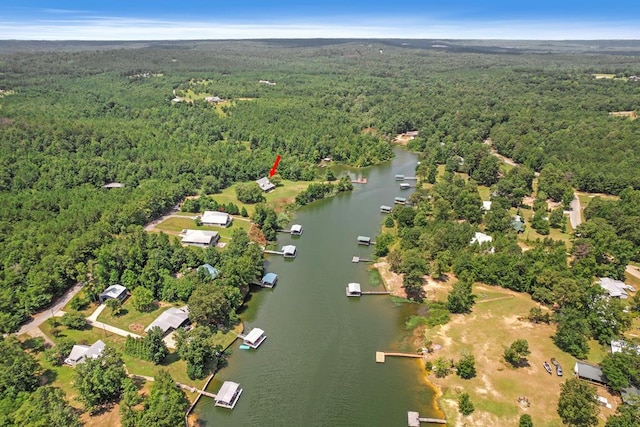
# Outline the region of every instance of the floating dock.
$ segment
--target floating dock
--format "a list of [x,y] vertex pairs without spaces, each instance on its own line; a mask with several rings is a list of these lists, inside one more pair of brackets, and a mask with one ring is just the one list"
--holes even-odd
[[423,354],[410,353],[390,352],[376,352],[376,362],[379,363],[384,363],[386,357],[398,357],[419,358],[423,358]]
[[300,236],[303,234],[303,230],[302,226],[298,224],[293,224],[290,229],[281,229],[277,231],[280,232],[290,234],[294,236]]
[[446,424],[446,420],[442,419],[432,418],[428,418],[420,417],[418,412],[410,411],[407,412],[408,422],[408,427],[419,427],[421,423],[429,423],[442,424]]
[[391,213],[393,207],[385,205],[381,205],[380,208],[380,212],[386,214]]
[[352,263],[367,262],[373,262],[374,260],[363,258],[361,258],[357,256],[353,256],[352,261]]
[[361,287],[359,283],[349,283],[346,289],[346,295],[349,297],[359,297],[363,295],[389,295],[392,293],[388,291],[361,291]]
[[366,184],[367,182],[367,178],[365,177],[360,177],[362,178],[352,179],[351,182],[353,184]]

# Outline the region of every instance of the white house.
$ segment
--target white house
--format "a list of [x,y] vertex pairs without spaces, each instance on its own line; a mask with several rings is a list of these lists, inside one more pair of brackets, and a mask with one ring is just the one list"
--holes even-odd
[[635,351],[639,356],[640,354],[640,345],[635,345],[625,342],[627,341],[621,340],[612,340],[611,343],[611,353],[621,353],[624,349],[630,351]]
[[600,285],[603,290],[607,293],[609,297],[613,298],[628,299],[628,291],[636,292],[633,286],[626,284],[622,281],[610,278],[599,278],[598,284]]
[[164,336],[171,331],[177,329],[185,324],[189,322],[189,314],[188,307],[185,306],[181,308],[172,307],[166,310],[162,313],[150,324],[145,328],[145,332],[149,332],[152,328],[156,327],[160,328]]
[[117,284],[113,284],[115,285],[110,285],[107,289],[98,295],[99,300],[101,304],[105,303],[109,299],[117,299],[122,302],[127,296],[127,289],[123,285]]
[[227,213],[223,212],[211,211],[205,211],[201,217],[200,220],[203,225],[214,225],[218,226],[227,227],[231,224],[233,219],[232,216]]
[[217,231],[195,230],[190,229],[185,231],[181,243],[188,245],[202,247],[208,247],[216,244],[219,239],[219,235]]
[[262,191],[267,192],[271,191],[271,190],[275,189],[276,186],[272,183],[270,182],[269,178],[265,177],[258,179],[256,182],[262,190]]
[[74,345],[69,355],[64,362],[70,366],[74,366],[80,363],[85,363],[87,359],[95,359],[101,356],[102,352],[105,347],[105,342],[99,340],[90,346],[82,345]]

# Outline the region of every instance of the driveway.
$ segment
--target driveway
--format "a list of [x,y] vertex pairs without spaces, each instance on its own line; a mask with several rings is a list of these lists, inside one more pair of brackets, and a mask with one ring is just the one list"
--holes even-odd
[[571,203],[571,209],[568,211],[571,225],[574,230],[582,223],[581,210],[581,205],[578,196],[574,192],[574,197]]
[[56,316],[59,311],[81,290],[84,285],[82,282],[78,282],[57,300],[47,309],[33,315],[31,321],[22,325],[16,333],[17,335],[26,334],[33,335],[40,325],[50,318]]
[[111,332],[117,335],[124,336],[122,337],[130,336],[134,338],[142,338],[141,336],[136,334],[110,325],[105,323],[91,320],[87,317],[87,323],[93,327],[107,331]]

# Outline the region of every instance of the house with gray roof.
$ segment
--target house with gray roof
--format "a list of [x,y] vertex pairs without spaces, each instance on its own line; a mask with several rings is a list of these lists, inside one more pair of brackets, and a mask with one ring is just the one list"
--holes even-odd
[[182,244],[187,245],[200,247],[204,247],[215,246],[219,239],[219,234],[217,231],[199,230],[187,229],[183,234],[181,242]]
[[90,346],[84,345],[74,345],[68,357],[64,361],[67,365],[74,366],[80,363],[85,363],[89,359],[95,359],[101,356],[103,351],[105,347],[105,342],[99,340]]
[[271,190],[275,189],[276,186],[272,183],[270,181],[268,177],[259,178],[256,182],[262,190],[262,191],[267,192],[271,191]]
[[104,303],[109,299],[117,299],[122,302],[128,295],[126,287],[119,284],[113,284],[115,285],[110,285],[107,289],[98,295],[99,300],[100,304]]
[[633,286],[625,284],[625,283],[619,280],[614,279],[604,277],[606,278],[599,278],[598,284],[605,292],[609,297],[613,298],[628,299],[628,291],[636,292]]
[[200,220],[203,225],[212,225],[224,227],[228,227],[232,222],[233,219],[232,216],[225,212],[211,211],[205,211],[201,217]]
[[152,328],[157,327],[162,331],[163,335],[166,335],[173,330],[177,329],[189,322],[189,314],[188,307],[186,306],[180,308],[173,307],[169,308],[162,313],[150,324],[145,328],[145,332],[149,332]]
[[574,372],[577,377],[581,379],[602,385],[607,386],[606,378],[603,373],[600,367],[596,365],[592,365],[581,361],[577,361],[574,367]]

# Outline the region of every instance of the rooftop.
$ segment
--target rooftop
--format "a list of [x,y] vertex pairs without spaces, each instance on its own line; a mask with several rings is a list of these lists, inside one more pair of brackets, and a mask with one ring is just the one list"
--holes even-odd
[[179,327],[189,319],[188,307],[186,306],[180,308],[172,307],[166,310],[157,317],[145,330],[146,333],[154,327],[159,327],[164,334],[171,329],[176,329]]
[[270,272],[268,273],[267,273],[263,276],[262,281],[264,283],[274,284],[276,282],[277,278],[277,274]]
[[579,377],[596,382],[606,384],[606,381],[603,373],[599,366],[589,364],[579,361],[577,361],[574,367],[574,371]]
[[86,359],[94,359],[100,357],[105,347],[105,342],[99,340],[90,346],[82,345],[74,345],[69,356],[65,359],[65,363],[73,366],[73,365],[86,362]]
[[229,381],[225,381],[220,389],[216,395],[215,401],[217,406],[221,406],[231,408],[233,408],[239,396],[242,391],[239,387],[239,384],[234,382]]
[[610,297],[626,299],[628,296],[627,290],[635,292],[635,288],[633,286],[625,284],[625,283],[619,280],[614,279],[604,277],[606,278],[600,278],[598,282],[601,287],[608,293]]
[[296,252],[296,246],[292,245],[287,245],[282,247],[282,253],[283,251],[285,255],[294,255]]
[[219,237],[219,235],[217,231],[198,230],[188,229],[184,235],[182,239],[182,243],[190,243],[203,244],[207,245],[212,244],[212,241],[216,242]]
[[492,241],[492,237],[484,233],[478,232],[476,232],[471,240],[470,244],[478,243],[479,244],[487,243]]
[[259,328],[253,328],[245,337],[245,341],[251,342],[255,342],[261,338],[264,334],[264,330],[263,330]]
[[275,188],[275,184],[271,183],[268,177],[259,178],[256,182],[260,187],[263,191],[269,191]]
[[361,285],[358,283],[349,283],[348,285],[348,289],[349,293],[361,293]]
[[204,264],[197,268],[199,270],[203,269],[207,271],[210,276],[215,279],[220,273],[220,270],[214,267],[209,264]]
[[115,285],[111,285],[100,294],[100,296],[116,299],[124,292],[126,292],[126,287],[123,286],[119,284],[113,284]]

